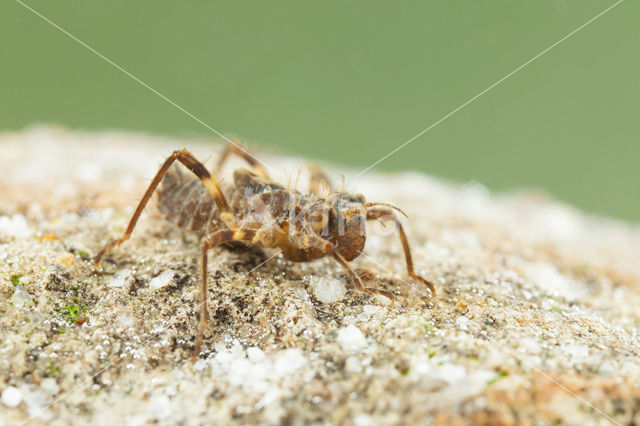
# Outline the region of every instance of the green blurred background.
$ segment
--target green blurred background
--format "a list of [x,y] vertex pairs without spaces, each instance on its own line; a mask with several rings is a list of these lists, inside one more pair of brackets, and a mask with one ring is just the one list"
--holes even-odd
[[[363,169],[610,6],[611,0],[450,1],[388,2],[255,2],[167,1],[25,0],[26,3],[225,135],[238,135],[252,146],[261,145]],[[591,212],[640,221],[640,106],[640,5],[638,0],[627,0],[378,165],[375,170],[419,170],[461,182],[476,180],[495,190],[539,188]],[[14,0],[0,2],[0,130],[15,130],[34,123],[57,123],[81,129],[129,129],[162,134],[215,137],[210,131],[60,32]]]

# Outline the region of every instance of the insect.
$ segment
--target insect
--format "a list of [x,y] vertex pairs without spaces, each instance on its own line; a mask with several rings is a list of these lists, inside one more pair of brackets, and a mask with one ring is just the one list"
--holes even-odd
[[[318,168],[312,168],[309,193],[305,194],[285,187],[271,180],[262,165],[250,154],[233,142],[223,153],[218,162],[217,170],[221,170],[229,155],[236,155],[245,160],[252,170],[242,168],[234,170],[233,183],[221,185],[195,157],[184,148],[174,151],[163,163],[142,197],[126,229],[121,237],[110,242],[96,255],[94,262],[96,269],[105,254],[129,239],[142,212],[153,193],[157,190],[160,213],[179,226],[204,234],[201,243],[201,305],[200,328],[194,353],[194,359],[199,355],[208,316],[206,300],[207,288],[207,258],[209,250],[223,244],[236,244],[279,250],[287,260],[298,262],[310,261],[330,256],[345,269],[357,289],[394,299],[392,294],[383,290],[365,286],[361,277],[347,263],[362,254],[366,239],[366,220],[392,221],[395,225],[403,247],[408,275],[426,285],[434,296],[436,291],[431,283],[415,273],[411,253],[405,232],[394,210],[405,213],[388,203],[367,203],[362,195],[354,195],[342,190],[332,192],[330,182]],[[186,174],[176,166],[171,166],[177,161],[194,174]],[[326,194],[321,193],[323,186],[330,191]]]

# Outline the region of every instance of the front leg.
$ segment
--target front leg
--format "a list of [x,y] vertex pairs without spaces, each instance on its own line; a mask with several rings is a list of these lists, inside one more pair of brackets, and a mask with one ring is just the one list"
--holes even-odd
[[391,209],[373,209],[367,211],[367,220],[377,219],[394,221],[402,244],[405,256],[407,271],[409,276],[425,284],[430,290],[434,298],[436,293],[433,284],[415,273],[410,249],[406,235],[400,222],[394,213]]
[[304,236],[302,242],[304,246],[311,247],[321,251],[321,252],[331,256],[346,270],[357,289],[371,293],[381,295],[391,300],[392,306],[395,299],[391,293],[383,290],[365,286],[361,278],[350,266],[347,261],[335,248],[331,242],[316,235],[308,233]]

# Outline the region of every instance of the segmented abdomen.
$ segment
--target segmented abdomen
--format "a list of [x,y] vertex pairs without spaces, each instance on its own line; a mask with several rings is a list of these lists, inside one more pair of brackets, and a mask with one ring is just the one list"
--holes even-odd
[[[220,213],[215,202],[200,180],[185,173],[179,169],[179,165],[173,165],[163,179],[157,191],[158,197],[158,206],[160,211],[166,219],[186,229],[207,234],[226,228],[220,217]],[[246,201],[234,186],[221,184],[223,192],[237,218],[243,217],[246,207]]]

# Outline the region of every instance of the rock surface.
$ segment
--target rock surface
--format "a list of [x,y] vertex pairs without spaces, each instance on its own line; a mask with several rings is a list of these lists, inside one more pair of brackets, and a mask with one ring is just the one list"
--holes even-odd
[[[354,424],[640,424],[640,315],[640,229],[624,223],[588,216],[538,194],[491,195],[478,183],[459,187],[416,173],[388,175],[329,171],[332,178],[346,173],[348,190],[365,194],[368,200],[391,202],[403,208],[411,218],[407,225],[417,271],[436,284],[437,297],[407,277],[400,244],[392,229],[371,223],[365,254],[353,262],[355,267],[376,271],[375,284],[397,295],[393,307],[385,299],[355,291],[335,263],[325,260],[300,265],[254,252],[219,248],[210,253],[209,323],[200,360],[189,362],[199,330],[199,238],[164,221],[154,207],[149,207],[129,241],[106,257],[102,272],[94,272],[89,260],[110,239],[122,233],[140,195],[161,161],[171,150],[186,144],[200,159],[219,152],[221,145],[124,133],[83,133],[54,128],[38,128],[0,135],[0,361],[0,424],[38,423],[71,424],[148,424],[154,422],[177,424],[311,423]],[[277,180],[293,182],[304,161],[259,153],[258,157],[289,174]],[[304,168],[299,187],[305,187]]]

